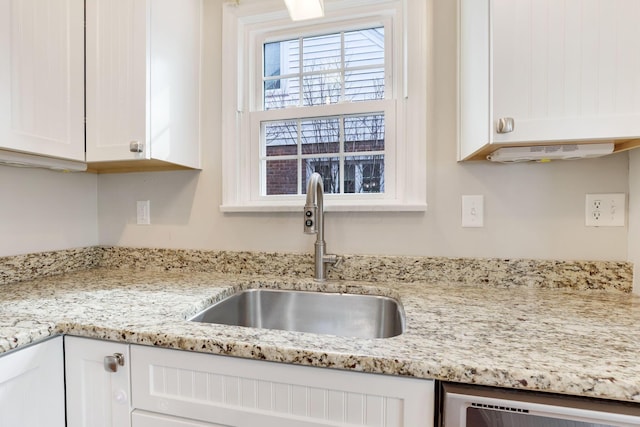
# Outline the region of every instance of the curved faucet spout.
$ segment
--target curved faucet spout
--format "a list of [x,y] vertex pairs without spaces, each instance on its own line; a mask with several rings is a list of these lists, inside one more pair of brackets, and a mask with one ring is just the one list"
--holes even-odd
[[326,255],[326,244],[324,240],[324,218],[323,195],[324,191],[323,180],[320,174],[314,172],[309,179],[307,187],[306,203],[304,209],[304,232],[307,234],[317,234],[315,245],[315,280],[322,281],[326,280],[326,264],[336,264],[337,258],[335,255]]

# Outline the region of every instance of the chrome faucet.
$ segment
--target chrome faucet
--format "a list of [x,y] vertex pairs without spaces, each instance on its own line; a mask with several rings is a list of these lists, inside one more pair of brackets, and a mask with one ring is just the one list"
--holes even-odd
[[327,264],[336,265],[339,263],[339,259],[336,255],[326,254],[326,244],[324,240],[324,218],[323,195],[324,191],[323,180],[320,174],[314,172],[309,179],[307,187],[306,203],[304,209],[304,232],[307,234],[317,234],[315,245],[315,281],[326,281]]

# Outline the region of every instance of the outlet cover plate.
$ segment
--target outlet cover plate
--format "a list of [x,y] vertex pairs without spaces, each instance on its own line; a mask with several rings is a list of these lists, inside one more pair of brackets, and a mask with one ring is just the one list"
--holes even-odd
[[586,226],[590,226],[621,227],[625,227],[626,197],[625,193],[604,193],[600,194],[586,194],[585,205],[585,222]]

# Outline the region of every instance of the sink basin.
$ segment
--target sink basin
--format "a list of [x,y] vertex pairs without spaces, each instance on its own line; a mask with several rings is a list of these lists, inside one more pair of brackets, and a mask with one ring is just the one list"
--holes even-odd
[[389,297],[349,294],[299,291],[255,289],[239,292],[212,305],[189,319],[190,321],[282,330],[365,338],[386,338],[400,335],[404,330],[405,323],[403,307],[399,302]]

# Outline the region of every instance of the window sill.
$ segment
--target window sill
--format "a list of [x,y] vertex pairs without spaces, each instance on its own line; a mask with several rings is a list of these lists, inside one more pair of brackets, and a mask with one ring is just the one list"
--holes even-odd
[[[360,201],[356,202],[346,201],[342,202],[325,200],[324,207],[325,212],[423,212],[427,210],[427,203],[422,203],[408,204],[395,201],[385,202],[378,201],[364,202]],[[302,212],[304,207],[304,200],[298,201],[285,202],[281,201],[273,202],[257,202],[241,205],[227,204],[219,206],[221,211],[231,213],[235,212],[239,213],[264,212]]]

